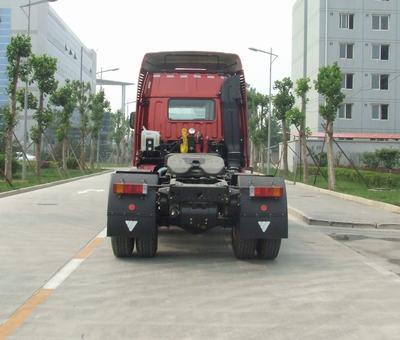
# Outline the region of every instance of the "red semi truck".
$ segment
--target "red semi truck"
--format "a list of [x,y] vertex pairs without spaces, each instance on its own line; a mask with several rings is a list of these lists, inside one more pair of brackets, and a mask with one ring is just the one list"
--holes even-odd
[[248,169],[249,164],[246,89],[246,85],[240,58],[234,54],[211,52],[169,52],[149,53],[144,56],[140,72],[138,85],[136,114],[131,116],[130,126],[134,130],[133,163],[137,170],[115,172],[111,177],[107,217],[107,234],[110,238],[114,255],[118,257],[132,256],[136,245],[137,257],[154,257],[157,251],[159,227],[178,226],[191,233],[202,233],[214,227],[230,228],[232,232],[232,246],[235,256],[240,259],[248,259],[256,256],[263,259],[274,259],[278,255],[282,238],[288,237],[288,219],[285,183],[282,178],[252,174]]

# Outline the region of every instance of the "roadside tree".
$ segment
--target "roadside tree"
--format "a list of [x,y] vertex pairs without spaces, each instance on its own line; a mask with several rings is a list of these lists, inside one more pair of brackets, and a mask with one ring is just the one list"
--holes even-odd
[[110,103],[106,100],[104,91],[100,90],[99,92],[91,96],[90,107],[90,113],[91,127],[90,129],[91,133],[90,156],[90,166],[93,170],[94,166],[94,161],[97,150],[97,141],[99,137],[100,130],[102,126],[103,122],[104,116],[105,111],[110,110]]
[[17,123],[17,117],[18,113],[17,108],[17,93],[18,81],[27,75],[26,59],[31,55],[31,40],[29,36],[23,35],[17,35],[12,37],[10,43],[7,47],[7,58],[8,64],[7,68],[9,81],[7,90],[10,98],[10,106],[9,110],[4,110],[5,149],[5,156],[4,175],[7,181],[12,181],[12,148],[14,128]]
[[62,143],[62,166],[65,171],[67,170],[67,151],[69,146],[68,139],[68,135],[70,130],[71,124],[70,120],[76,106],[76,98],[74,89],[72,84],[68,79],[65,84],[54,92],[50,98],[50,102],[55,106],[63,108],[60,110],[56,110],[56,121],[57,125],[56,132],[56,137],[58,141]]
[[39,91],[38,109],[33,116],[37,124],[31,128],[31,140],[35,143],[36,163],[36,173],[39,178],[40,176],[41,162],[41,154],[42,138],[45,131],[47,129],[53,118],[53,110],[49,107],[45,107],[45,101],[46,97],[54,93],[57,88],[58,83],[55,79],[55,73],[57,69],[57,59],[45,55],[35,56],[35,55],[31,57],[30,62],[32,66],[32,77],[31,81],[36,84]]
[[77,81],[73,81],[74,95],[77,100],[77,106],[80,116],[80,137],[79,150],[80,148],[79,164],[80,170],[83,171],[86,169],[86,138],[89,131],[88,125],[89,121],[89,111],[91,100],[91,88],[90,83],[86,82]]
[[292,92],[293,87],[293,83],[290,78],[286,77],[281,80],[282,81],[277,80],[274,84],[274,90],[278,90],[278,93],[274,96],[273,100],[274,108],[274,113],[277,118],[281,121],[282,129],[283,155],[282,154],[283,162],[283,167],[284,175],[287,176],[288,174],[288,143],[290,135],[287,122],[286,117],[287,112],[292,108],[295,102],[295,98]]
[[327,141],[328,174],[328,186],[329,190],[335,190],[336,183],[335,178],[335,167],[334,163],[335,161],[333,151],[333,123],[336,118],[337,112],[345,97],[341,90],[342,75],[339,67],[337,63],[333,64],[333,65],[320,68],[318,75],[317,81],[315,81],[315,88],[318,92],[325,100],[324,104],[320,105],[320,114],[325,121],[323,125]]
[[122,144],[127,136],[129,132],[129,124],[128,120],[124,117],[124,114],[119,110],[115,113],[111,114],[111,121],[112,127],[111,132],[112,130],[111,136],[116,145],[117,157],[117,163],[119,164],[121,160],[122,152]]
[[306,105],[308,101],[307,94],[310,89],[311,88],[309,84],[310,80],[308,77],[297,79],[296,84],[295,89],[294,89],[296,96],[300,97],[301,101],[301,111],[297,108],[293,108],[287,112],[286,118],[289,124],[293,124],[298,132],[300,141],[300,151],[301,157],[303,161],[303,182],[307,183],[308,179],[308,173],[307,150],[307,142],[308,130],[306,127]]

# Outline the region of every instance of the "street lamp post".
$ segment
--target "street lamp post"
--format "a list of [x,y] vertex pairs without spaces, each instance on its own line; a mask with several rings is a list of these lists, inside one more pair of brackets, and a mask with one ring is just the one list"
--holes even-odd
[[[25,83],[24,104],[24,119],[23,134],[24,132],[23,141],[23,152],[22,175],[22,179],[25,180],[26,178],[26,163],[27,159],[26,156],[27,152],[28,136],[27,126],[28,112],[28,80],[27,78]],[[30,38],[30,25],[31,11],[31,7],[35,5],[47,2],[54,2],[58,0],[41,0],[34,2],[30,0],[27,4],[20,6],[21,9],[27,17],[28,21],[27,34]],[[25,12],[23,8],[28,7],[28,13]]]
[[[97,166],[99,165],[100,151],[100,133],[101,129],[100,128],[97,139],[96,156],[96,160]],[[102,67],[101,69],[98,73],[97,71],[95,75],[100,74],[100,79],[103,80],[103,73],[110,72],[118,71],[120,69],[118,68],[114,68],[105,70],[104,71]],[[100,90],[102,90],[102,83],[100,83]]]
[[271,47],[270,52],[269,52],[251,47],[249,49],[255,52],[260,52],[266,54],[268,54],[270,58],[269,65],[269,105],[268,126],[268,131],[267,152],[267,175],[269,175],[270,171],[270,163],[271,131],[271,126],[272,104],[272,65],[274,61],[278,58],[278,55],[274,54],[272,49]]

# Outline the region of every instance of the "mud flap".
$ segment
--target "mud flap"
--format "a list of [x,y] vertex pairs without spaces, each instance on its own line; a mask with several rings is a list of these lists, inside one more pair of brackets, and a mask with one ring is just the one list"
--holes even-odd
[[[158,183],[158,175],[138,172],[115,172],[111,177],[108,202],[107,219],[107,236],[126,236],[134,238],[146,239],[152,236],[157,225],[156,206],[156,200],[157,188],[155,187]],[[118,195],[113,192],[113,184],[117,183],[143,183],[147,184],[147,193],[142,195]]]
[[[238,185],[240,188],[240,209],[239,226],[240,236],[244,239],[279,239],[288,237],[288,222],[287,201],[285,183],[283,178],[251,175],[238,175]],[[283,187],[283,196],[279,198],[256,198],[250,197],[249,186],[264,187],[279,186]]]

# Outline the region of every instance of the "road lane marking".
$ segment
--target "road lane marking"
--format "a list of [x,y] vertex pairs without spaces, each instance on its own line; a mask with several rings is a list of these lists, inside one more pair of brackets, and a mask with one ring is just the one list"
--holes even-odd
[[92,192],[103,192],[106,190],[102,189],[85,189],[87,190],[79,191],[78,192],[79,195],[84,194],[86,194]]
[[21,306],[20,306],[8,320],[0,326],[0,339],[4,339],[15,332],[31,314],[37,306],[44,302],[49,296],[52,292],[52,290],[48,289],[41,288],[36,292]]
[[80,259],[75,258],[71,260],[54,275],[43,287],[45,289],[55,290],[58,286],[62,284],[62,282],[76,270],[84,260],[85,259],[79,258]]
[[106,227],[102,231],[85,246],[66,264],[62,267],[37,291],[22,305],[2,324],[0,324],[0,340],[2,340],[16,332],[38,306],[48,299],[49,296],[86,260],[96,247],[100,245],[104,240],[106,236]]
[[86,259],[99,244],[103,242],[103,238],[99,238],[97,237],[92,240],[75,256],[74,255],[74,259]]

